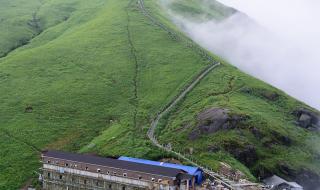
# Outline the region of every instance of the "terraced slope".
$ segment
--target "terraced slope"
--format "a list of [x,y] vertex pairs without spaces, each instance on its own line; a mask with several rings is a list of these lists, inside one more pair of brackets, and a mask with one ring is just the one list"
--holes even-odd
[[[68,1],[56,0],[30,1],[29,6],[17,0],[0,1],[1,7],[5,2],[8,11],[0,12],[1,18],[9,18],[15,9],[21,9],[25,18],[19,21],[18,28],[11,28],[8,34],[0,37],[3,58],[0,59],[0,189],[17,189],[31,178],[36,179],[39,165],[38,158],[39,150],[48,148],[61,149],[75,152],[92,153],[107,156],[125,155],[153,159],[170,156],[153,146],[146,135],[152,120],[185,86],[197,76],[199,72],[212,63],[201,48],[183,35],[171,22],[156,0],[145,0],[145,6],[157,21],[170,30],[164,30],[142,13],[136,0],[102,0],[84,1],[76,0]],[[239,132],[243,143],[256,142],[247,129],[224,131],[191,141],[187,139],[188,130],[196,129],[195,125],[175,131],[182,122],[196,123],[195,116],[205,108],[221,107],[250,116],[246,122],[260,129],[266,129],[265,138],[274,138],[268,130],[279,129],[281,134],[289,133],[294,143],[290,144],[291,150],[282,145],[275,145],[300,157],[296,161],[288,160],[296,168],[304,166],[313,167],[316,172],[319,165],[311,161],[316,150],[309,148],[300,153],[305,140],[319,142],[319,135],[296,127],[290,122],[295,119],[289,112],[296,107],[304,107],[304,105],[269,86],[246,75],[224,63],[204,79],[197,88],[188,95],[183,103],[179,104],[174,113],[160,122],[169,124],[160,128],[157,134],[163,143],[171,142],[176,149],[186,151],[187,146],[200,145],[194,148],[197,154],[192,155],[205,165],[217,166],[218,161],[222,160],[244,171],[249,177],[253,178],[248,169],[231,155],[222,150],[218,153],[208,153],[207,146],[213,142],[219,146],[224,143],[223,138],[229,143]],[[282,96],[276,104],[256,95],[256,90],[248,94],[242,91],[247,86],[278,93]],[[285,154],[277,150],[264,153],[275,158],[265,159],[259,158],[258,162],[275,172],[273,161],[281,161]],[[38,31],[27,23],[36,20]],[[6,26],[15,22],[18,16],[12,21],[8,20]],[[27,43],[19,44],[19,39],[26,39]],[[222,61],[208,53],[212,60]],[[257,151],[264,151],[262,145],[257,147]],[[256,167],[248,167],[254,172]],[[18,30],[22,33],[16,36]],[[12,6],[8,2],[17,4]]]

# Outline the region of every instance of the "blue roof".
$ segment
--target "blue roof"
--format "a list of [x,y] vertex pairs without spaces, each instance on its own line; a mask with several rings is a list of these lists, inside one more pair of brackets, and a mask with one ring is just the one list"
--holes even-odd
[[141,159],[129,157],[121,156],[121,157],[117,159],[127,161],[138,163],[141,163],[146,164],[160,166],[171,168],[174,168],[183,170],[189,174],[192,175],[197,175],[195,174],[199,171],[201,171],[201,169],[197,167],[188,166],[177,164],[175,164],[163,162],[154,161]]

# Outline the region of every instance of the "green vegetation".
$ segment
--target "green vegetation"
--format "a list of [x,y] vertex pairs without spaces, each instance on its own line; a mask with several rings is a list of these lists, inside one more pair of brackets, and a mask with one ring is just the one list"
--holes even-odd
[[237,11],[233,9],[228,7],[227,7],[216,1],[200,0],[163,0],[159,2],[165,2],[161,4],[165,5],[165,7],[170,9],[173,12],[192,20],[209,20],[211,19],[220,20],[232,15]]
[[[240,169],[252,178],[251,174],[244,167],[240,162],[234,160],[234,156],[225,147],[241,148],[251,144],[255,147],[257,156],[259,161],[255,162],[250,168],[254,174],[261,174],[261,170],[272,171],[276,173],[281,173],[278,169],[280,164],[285,164],[296,170],[304,168],[318,173],[320,166],[315,157],[318,153],[317,147],[313,146],[315,142],[319,142],[320,138],[318,134],[314,134],[296,126],[293,121],[292,111],[299,107],[305,106],[286,95],[282,92],[240,72],[234,68],[225,64],[218,68],[213,72],[194,89],[185,99],[163,122],[162,129],[158,129],[158,135],[162,144],[171,143],[173,147],[180,151],[188,154],[190,146],[194,151],[190,156],[205,163],[210,163],[213,168],[218,169],[218,163],[211,160],[226,162],[236,168]],[[232,112],[232,114],[243,115],[250,118],[245,123],[232,130],[222,130],[212,134],[204,135],[195,140],[191,140],[187,137],[197,126],[197,114],[209,108],[226,108]],[[262,96],[247,93],[248,89],[252,89],[257,92],[262,91],[274,92],[279,94],[279,98],[274,101],[268,99]],[[286,137],[290,139],[290,145],[286,145],[279,137]],[[259,131],[261,137],[255,137],[253,130]],[[214,147],[217,151],[211,151],[209,147]],[[308,140],[313,138],[313,143]],[[179,135],[171,136],[178,133]]]
[[[210,63],[197,52],[186,44],[187,38],[172,24],[163,10],[155,0],[145,0],[146,7],[158,21],[177,33],[181,38],[175,39],[164,30],[155,25],[141,13],[136,0],[92,0],[88,1],[72,0],[68,1],[58,0],[5,0],[0,2],[0,77],[0,189],[18,189],[31,178],[36,179],[39,162],[39,151],[47,148],[86,153],[90,152],[105,156],[125,155],[153,159],[169,156],[153,147],[146,136],[146,132],[153,117],[202,69]],[[294,126],[291,111],[302,104],[275,89],[242,73],[225,63],[210,74],[163,122],[162,131],[158,131],[161,141],[173,143],[175,148],[185,151],[184,147],[193,146],[197,154],[192,154],[201,162],[214,168],[218,167],[218,159],[226,162],[245,172],[249,177],[254,178],[245,166],[223,150],[217,153],[210,153],[206,150],[207,146],[213,143],[220,145],[240,139],[243,144],[252,143],[257,145],[260,160],[250,171],[254,171],[261,166],[275,170],[275,162],[285,161],[296,167],[320,168],[312,160],[313,150],[307,143],[319,142],[319,137]],[[174,131],[185,122],[196,123],[194,117],[206,107],[227,107],[234,112],[249,115],[248,125],[255,126],[265,133],[267,138],[273,138],[269,134],[274,130],[287,135],[294,140],[294,144],[289,148],[280,145],[271,150],[263,147],[259,139],[255,139],[247,129],[229,132],[221,132],[203,137],[191,143],[186,136],[191,129]],[[256,94],[247,94],[240,90],[246,87],[260,90],[275,91],[282,95],[276,103],[268,101]],[[177,6],[195,5],[196,0],[191,3],[181,1],[176,4],[176,10],[183,10]],[[298,159],[293,158],[298,155]]]

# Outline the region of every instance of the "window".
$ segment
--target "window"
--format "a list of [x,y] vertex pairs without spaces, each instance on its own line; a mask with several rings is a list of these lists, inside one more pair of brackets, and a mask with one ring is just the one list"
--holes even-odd
[[152,181],[155,181],[155,178],[151,178]]
[[112,187],[111,183],[110,185],[109,183],[109,189],[113,188]]
[[158,182],[161,183],[162,181],[162,179],[158,179]]
[[108,170],[107,172],[108,176],[110,173]]
[[139,178],[140,181],[142,178],[142,176],[137,177]]
[[115,175],[118,173],[114,172],[112,173]]
[[65,166],[68,167],[70,165],[67,163],[65,163]]
[[48,179],[49,178],[51,177],[51,173],[49,171],[47,175],[48,175]]
[[49,160],[46,162],[49,164],[52,162]]
[[87,180],[84,180],[84,184],[87,184]]
[[101,171],[101,169],[97,169],[97,172],[100,173]]
[[60,174],[59,179],[62,179],[64,177],[61,175]]
[[123,177],[127,177],[127,173],[123,173]]
[[85,166],[85,170],[88,170],[90,168],[86,167]]
[[125,190],[127,188],[124,186],[123,185],[122,190]]

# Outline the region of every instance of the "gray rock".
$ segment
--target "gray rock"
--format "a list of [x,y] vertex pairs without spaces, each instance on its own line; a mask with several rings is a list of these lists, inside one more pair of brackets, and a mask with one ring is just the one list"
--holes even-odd
[[189,134],[189,140],[194,140],[200,137],[201,135],[206,134],[211,134],[221,130],[229,130],[238,127],[241,122],[247,119],[247,117],[246,116],[236,115],[232,115],[227,109],[219,108],[211,108],[209,109],[202,111],[204,112],[199,113],[197,117],[198,123],[197,127]]
[[301,114],[301,115],[298,121],[301,127],[306,128],[311,124],[312,118],[310,115],[305,114]]
[[254,165],[258,160],[258,155],[256,151],[256,148],[252,145],[246,145],[243,147],[237,144],[229,144],[225,146],[224,149],[231,154],[238,160],[245,165],[249,167]]
[[297,120],[296,122],[298,126],[299,126],[306,129],[314,131],[320,131],[320,116],[319,114],[307,109],[301,108],[296,110],[292,113],[296,116]]

